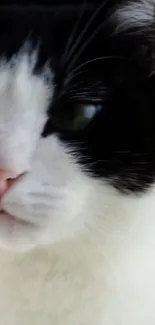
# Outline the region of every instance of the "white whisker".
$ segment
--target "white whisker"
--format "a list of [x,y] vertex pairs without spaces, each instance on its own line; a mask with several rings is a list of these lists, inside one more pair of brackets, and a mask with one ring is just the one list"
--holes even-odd
[[[89,28],[94,20],[95,20],[96,17],[101,10],[106,4],[108,1],[109,0],[105,0],[104,3],[101,4],[96,10],[91,18],[90,18],[82,31],[76,41],[72,47],[68,56],[67,61],[69,60],[77,48],[78,44],[79,45],[87,31],[89,30]],[[86,43],[88,43],[87,41]],[[93,34],[94,36],[94,33]]]
[[86,3],[84,2],[80,12],[80,15],[79,15],[74,28],[73,29],[70,36],[69,37],[65,47],[65,50],[63,54],[63,58],[66,62],[65,58],[66,60],[67,56],[67,55],[70,49],[70,48],[72,45],[74,38],[75,37],[80,23],[85,9]]
[[113,56],[106,56],[108,57],[103,56],[101,57],[99,57],[86,61],[83,63],[79,65],[74,69],[72,70],[67,79],[69,79],[73,76],[74,77],[77,75],[74,75],[74,73],[83,67],[91,63],[101,60],[113,59],[117,59],[121,57]]
[[78,82],[74,84],[69,87],[67,87],[66,86],[65,91],[69,92],[68,91],[70,92],[70,90],[73,91],[77,89],[77,85],[78,86],[84,82],[85,81],[81,81],[79,82]]
[[89,70],[83,70],[79,72],[77,72],[72,78],[71,72],[65,81],[64,84],[64,86],[68,85],[70,81],[71,82],[74,78],[75,80],[75,76],[76,77],[88,71]]

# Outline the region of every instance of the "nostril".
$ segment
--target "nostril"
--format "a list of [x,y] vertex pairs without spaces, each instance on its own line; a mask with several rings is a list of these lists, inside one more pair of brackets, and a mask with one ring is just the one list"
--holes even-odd
[[21,179],[24,174],[25,176],[25,173],[22,173],[18,175],[16,175],[12,173],[10,173],[4,170],[0,170],[0,200],[12,186]]
[[23,173],[13,178],[9,178],[6,180],[7,186],[7,190],[20,180],[25,173]]
[[7,188],[10,188],[16,181],[17,183],[17,178],[9,178],[6,180],[7,186]]
[[18,175],[17,176],[11,177],[6,180],[7,181],[7,185],[10,187],[11,186],[22,178],[26,173],[22,173]]

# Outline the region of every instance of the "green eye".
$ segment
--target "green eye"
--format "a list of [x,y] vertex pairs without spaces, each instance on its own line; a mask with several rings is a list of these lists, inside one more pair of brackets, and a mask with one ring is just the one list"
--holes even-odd
[[97,113],[97,112],[101,110],[101,106],[100,105],[86,104],[78,104],[74,105],[69,105],[64,108],[58,109],[57,109],[55,113],[52,117],[55,124],[62,130],[71,131],[76,131],[74,132],[84,129],[88,125]]

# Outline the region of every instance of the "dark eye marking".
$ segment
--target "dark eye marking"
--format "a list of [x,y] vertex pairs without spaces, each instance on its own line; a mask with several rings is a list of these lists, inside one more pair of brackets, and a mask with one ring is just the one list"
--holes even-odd
[[[62,132],[68,131],[69,132],[77,132],[82,130],[86,128],[97,114],[102,110],[102,105],[100,104],[93,104],[95,103],[88,104],[84,103],[86,104],[76,103],[78,104],[69,104],[64,107],[57,107],[51,115],[44,129],[43,136],[47,135],[51,133],[54,131],[53,127],[54,128],[59,131]],[[51,132],[50,131],[50,124],[51,126]]]
[[88,104],[73,104],[75,105],[70,105],[65,109],[58,109],[54,115],[53,118],[54,123],[63,131],[63,130],[72,131],[79,131],[83,129],[88,126],[88,125],[97,113],[101,110],[101,106],[100,105]]

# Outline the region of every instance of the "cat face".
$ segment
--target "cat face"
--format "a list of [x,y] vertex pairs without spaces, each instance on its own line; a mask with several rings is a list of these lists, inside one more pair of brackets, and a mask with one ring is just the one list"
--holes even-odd
[[[130,1],[124,8],[123,1],[116,5],[111,5],[107,1],[99,7],[87,6],[46,9],[15,9],[3,8],[0,12],[1,21],[0,48],[1,57],[0,64],[0,168],[9,172],[12,177],[22,176],[1,196],[0,230],[0,244],[8,249],[23,250],[28,249],[37,245],[56,242],[88,232],[105,212],[114,195],[120,196],[141,193],[147,190],[154,181],[155,169],[155,158],[154,147],[155,139],[154,122],[155,118],[154,103],[154,77],[152,73],[151,44],[149,40],[150,31],[143,32],[150,20],[152,7],[151,2],[149,8],[140,0],[135,10],[143,9],[143,20],[139,15],[139,26],[132,15]],[[127,15],[129,21],[125,27]]]

